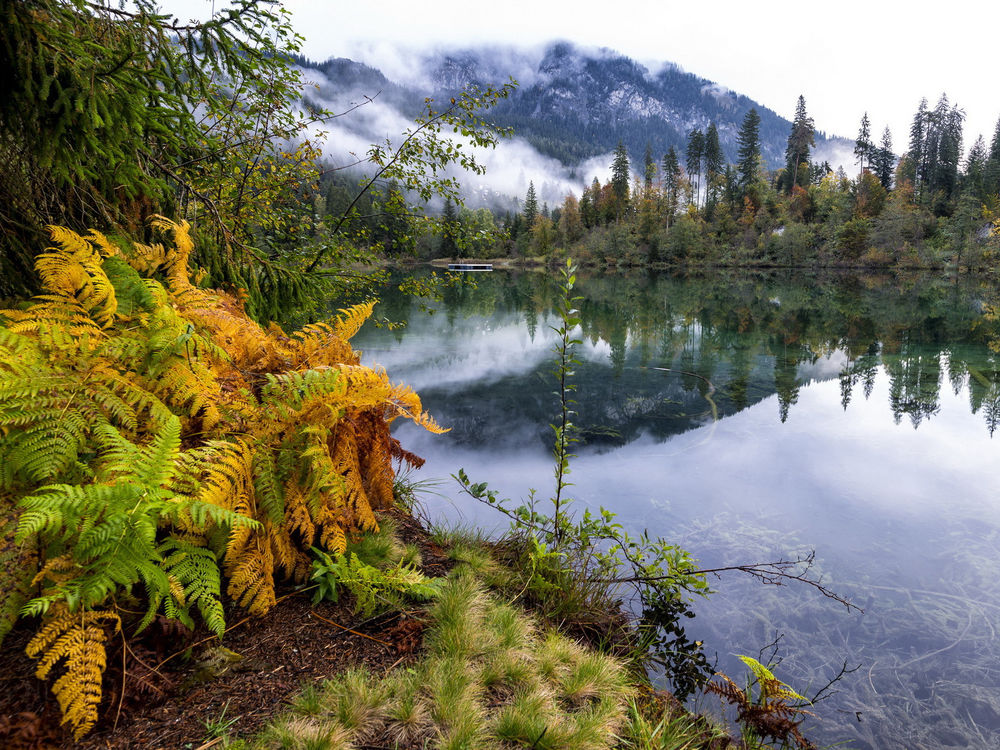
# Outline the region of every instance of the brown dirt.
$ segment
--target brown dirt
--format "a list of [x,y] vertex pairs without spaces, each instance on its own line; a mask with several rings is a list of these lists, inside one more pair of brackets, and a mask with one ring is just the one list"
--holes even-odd
[[[289,591],[265,617],[247,618],[237,610],[226,611],[229,625],[222,645],[242,657],[214,670],[204,669],[204,660],[219,651],[216,639],[203,632],[182,634],[170,631],[169,623],[154,624],[139,638],[130,639],[123,658],[122,638],[109,642],[101,720],[95,729],[78,743],[59,724],[59,710],[47,684],[34,678],[34,664],[23,651],[33,629],[21,625],[7,636],[0,651],[0,747],[11,750],[134,748],[148,750],[216,747],[204,722],[235,719],[231,732],[242,737],[256,732],[306,685],[319,682],[355,665],[383,672],[414,658],[422,633],[421,610],[383,615],[361,624],[351,613],[350,602],[310,604],[310,592]],[[420,545],[425,574],[443,575],[449,563],[414,520],[398,516],[402,540]]]

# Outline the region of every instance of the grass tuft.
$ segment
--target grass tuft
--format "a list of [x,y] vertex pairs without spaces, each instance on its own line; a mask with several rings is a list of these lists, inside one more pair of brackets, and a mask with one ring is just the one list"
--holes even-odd
[[363,670],[351,670],[318,688],[307,688],[293,702],[293,718],[273,723],[257,742],[264,748],[335,750],[348,745],[393,748],[431,747],[458,750],[501,748],[534,748],[538,750],[680,750],[708,747],[705,728],[671,718],[670,708],[659,703],[639,711],[628,672],[618,660],[590,649],[557,632],[543,632],[532,618],[514,606],[496,600],[469,570],[448,577],[437,599],[428,607],[423,654],[419,660],[379,678]]
[[353,553],[363,562],[376,568],[383,569],[397,564],[402,558],[405,552],[404,545],[398,540],[398,523],[390,516],[382,514],[379,518],[379,526],[377,531],[366,533],[349,542],[344,554],[348,557]]
[[354,734],[353,740],[357,742],[378,734],[384,725],[385,685],[366,671],[361,669],[350,669],[336,679],[325,683],[323,699],[332,715],[343,728]]
[[296,714],[313,717],[322,714],[324,704],[322,691],[313,684],[309,684],[296,696],[291,700],[291,708]]
[[280,750],[348,750],[351,746],[348,731],[334,722],[326,722],[311,718],[300,717],[273,724],[267,728],[256,746],[264,748],[280,748]]
[[575,708],[593,702],[610,693],[623,693],[628,691],[626,675],[619,665],[601,654],[593,652],[584,654],[569,666],[560,679],[563,697]]
[[444,587],[429,613],[436,625],[425,632],[424,643],[431,654],[467,659],[480,652],[492,647],[491,638],[485,637],[482,622],[487,603],[486,596],[480,584],[472,577],[460,576],[454,578]]

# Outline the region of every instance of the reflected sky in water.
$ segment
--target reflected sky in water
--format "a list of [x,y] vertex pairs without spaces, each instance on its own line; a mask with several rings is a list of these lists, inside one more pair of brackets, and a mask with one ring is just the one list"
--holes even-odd
[[[961,290],[913,280],[898,289],[856,280],[734,279],[721,282],[643,279],[584,279],[579,286],[584,321],[576,380],[583,441],[572,464],[572,494],[580,505],[609,507],[630,529],[647,529],[685,546],[706,566],[766,561],[814,550],[823,580],[867,610],[861,616],[805,587],[767,587],[732,576],[712,582],[717,593],[697,606],[699,616],[687,630],[720,656],[719,667],[734,675],[743,674],[733,655],[752,654],[781,634],[779,676],[804,693],[830,679],[844,662],[860,668],[839,682],[840,692],[817,707],[810,734],[824,744],[847,740],[858,748],[1000,747],[1000,646],[993,631],[1000,626],[1000,448],[991,434],[1000,399],[995,357],[987,347],[990,326],[977,315],[989,288],[972,284]],[[449,475],[461,468],[507,497],[524,498],[531,487],[547,498],[553,485],[549,424],[554,414],[552,283],[541,276],[494,276],[474,290],[466,289],[431,316],[400,300],[387,300],[388,313],[409,322],[401,333],[365,328],[355,340],[366,362],[384,365],[392,378],[412,384],[436,418],[454,431],[436,437],[404,424],[396,433],[405,446],[428,459],[418,478],[441,478],[440,495],[425,498],[431,514],[495,528],[505,526],[489,509],[462,498]]]

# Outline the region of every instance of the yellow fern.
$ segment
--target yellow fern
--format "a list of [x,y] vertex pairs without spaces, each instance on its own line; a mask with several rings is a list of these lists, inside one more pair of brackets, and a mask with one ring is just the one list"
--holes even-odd
[[[348,535],[377,528],[375,512],[392,505],[393,461],[420,464],[390,435],[389,422],[401,416],[440,432],[410,388],[392,384],[383,369],[363,367],[348,341],[372,313],[372,302],[345,309],[332,321],[310,325],[289,336],[274,323],[265,329],[247,316],[239,297],[193,284],[188,266],[194,249],[188,225],[154,217],[155,242],[118,247],[97,231],[84,235],[53,227],[53,245],[37,259],[44,293],[21,309],[0,311],[0,497],[34,504],[21,515],[24,549],[46,550],[34,577],[35,594],[24,610],[42,616],[43,626],[28,648],[44,677],[59,663],[66,667],[55,688],[65,719],[78,737],[96,722],[107,623],[120,624],[109,606],[122,580],[145,586],[150,604],[140,628],[159,612],[188,623],[193,606],[216,634],[225,631],[220,593],[223,577],[231,599],[254,615],[263,614],[274,605],[276,579],[308,580],[311,547],[318,545],[337,555],[346,551]],[[108,573],[80,605],[85,570],[68,541],[86,532],[90,549],[108,549]],[[64,529],[58,502],[77,503],[86,498],[89,516]],[[116,528],[104,523],[113,496]],[[136,511],[156,499],[156,516]],[[132,466],[139,466],[147,484],[137,485]],[[104,542],[129,538],[131,545]]]
[[101,693],[101,683],[106,665],[106,655],[104,644],[106,637],[104,622],[112,622],[116,633],[120,628],[120,619],[116,613],[108,611],[87,611],[73,614],[67,608],[60,608],[26,646],[28,657],[40,659],[35,674],[40,679],[45,679],[56,664],[65,659],[65,672],[55,682],[52,689],[56,697],[63,715],[63,723],[69,723],[77,740],[93,727],[97,720]]
[[358,331],[366,320],[371,316],[375,303],[373,300],[366,303],[362,303],[348,308],[339,310],[342,315],[336,322],[334,326],[334,331],[336,336],[345,341],[351,339]]

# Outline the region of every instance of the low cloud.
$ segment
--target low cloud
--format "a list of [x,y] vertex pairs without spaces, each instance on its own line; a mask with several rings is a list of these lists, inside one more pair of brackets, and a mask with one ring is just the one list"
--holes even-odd
[[[609,177],[612,153],[594,157],[574,167],[567,167],[554,158],[541,154],[523,138],[504,139],[493,149],[473,147],[469,139],[453,134],[452,139],[487,169],[484,176],[456,170],[451,173],[461,181],[471,207],[496,204],[496,193],[523,200],[530,181],[534,183],[539,200],[554,208],[571,192],[578,196],[596,175],[604,183]],[[396,146],[402,142],[405,132],[414,126],[413,118],[399,111],[390,101],[366,92],[339,89],[327,76],[314,68],[302,71],[307,82],[303,94],[313,103],[342,114],[314,128],[314,134],[325,132],[324,156],[328,162],[336,166],[348,165],[366,156],[372,144],[389,142]],[[399,56],[396,62],[406,66],[413,60]],[[364,172],[364,163],[357,169]]]
[[835,171],[841,166],[849,176],[857,165],[857,159],[853,152],[854,144],[846,139],[842,138],[832,138],[817,146],[812,155],[812,162],[821,164],[826,160]]

